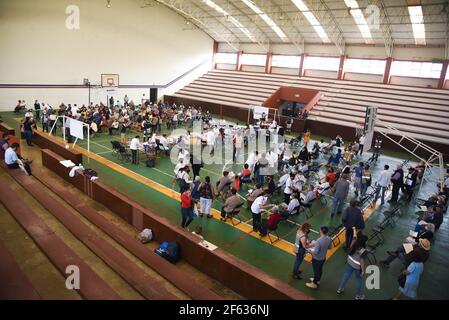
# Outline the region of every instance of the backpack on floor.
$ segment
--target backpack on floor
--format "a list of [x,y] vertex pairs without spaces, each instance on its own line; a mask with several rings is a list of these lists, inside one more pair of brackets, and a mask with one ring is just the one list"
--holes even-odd
[[160,247],[155,249],[154,252],[164,258],[168,261],[174,264],[179,261],[180,257],[180,249],[179,244],[175,241],[169,242],[163,241],[165,242],[161,243]]

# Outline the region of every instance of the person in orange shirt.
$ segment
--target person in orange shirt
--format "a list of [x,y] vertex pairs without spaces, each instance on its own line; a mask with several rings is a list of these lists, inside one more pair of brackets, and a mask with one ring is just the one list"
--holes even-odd
[[238,191],[240,190],[241,186],[240,174],[237,174],[234,178],[234,185],[233,187]]
[[193,201],[191,197],[191,194],[190,185],[187,185],[185,190],[181,195],[181,206],[182,222],[181,224],[182,228],[187,228],[187,227],[193,220],[193,211],[192,209],[193,205]]
[[333,168],[329,168],[327,173],[325,179],[330,185],[331,186],[333,186],[335,182],[336,178],[336,174],[334,172]]
[[304,135],[304,143],[306,147],[310,141],[311,133],[309,129],[308,129]]

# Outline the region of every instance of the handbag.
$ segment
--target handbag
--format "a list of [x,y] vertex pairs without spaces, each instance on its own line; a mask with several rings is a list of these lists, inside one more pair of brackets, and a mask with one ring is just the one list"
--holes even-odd
[[401,288],[404,288],[405,287],[406,279],[407,276],[402,273],[398,276],[398,282]]

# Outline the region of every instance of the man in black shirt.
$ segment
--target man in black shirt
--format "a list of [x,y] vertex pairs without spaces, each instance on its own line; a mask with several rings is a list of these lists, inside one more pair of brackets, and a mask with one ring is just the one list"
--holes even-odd
[[40,118],[40,113],[41,107],[39,102],[37,101],[39,100],[35,100],[34,106],[35,112],[35,118],[37,122]]

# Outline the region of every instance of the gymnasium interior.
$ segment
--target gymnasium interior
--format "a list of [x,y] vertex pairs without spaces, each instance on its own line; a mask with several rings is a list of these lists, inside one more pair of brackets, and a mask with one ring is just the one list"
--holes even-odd
[[[393,299],[448,300],[449,228],[447,214],[449,187],[449,1],[443,0],[0,0],[0,300],[389,300]],[[349,226],[349,215],[358,212],[359,223]],[[348,188],[341,199],[340,186]],[[289,210],[293,198],[299,205]]]

